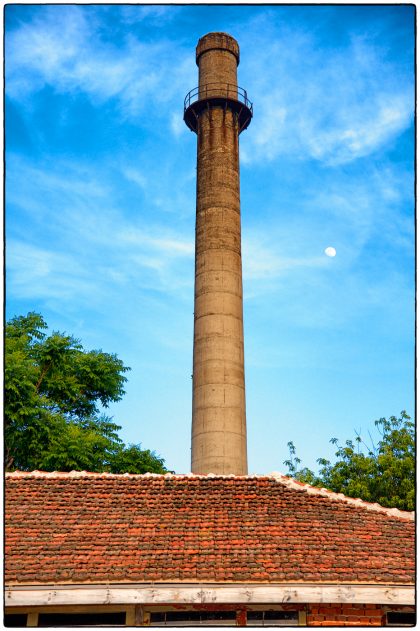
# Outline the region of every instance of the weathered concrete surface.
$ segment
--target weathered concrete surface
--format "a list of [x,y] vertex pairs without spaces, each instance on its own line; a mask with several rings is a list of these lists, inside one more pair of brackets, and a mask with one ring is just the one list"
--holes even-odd
[[[192,472],[199,474],[213,473],[247,475],[246,419],[245,402],[243,324],[240,208],[238,138],[239,134],[237,116],[228,106],[210,104],[200,115],[198,122],[196,243],[193,384],[192,455]],[[200,98],[205,98],[211,87],[213,97],[215,89],[232,98],[236,98],[237,66],[239,59],[239,47],[234,39],[224,33],[210,33],[199,40],[197,48],[197,62],[199,66]]]

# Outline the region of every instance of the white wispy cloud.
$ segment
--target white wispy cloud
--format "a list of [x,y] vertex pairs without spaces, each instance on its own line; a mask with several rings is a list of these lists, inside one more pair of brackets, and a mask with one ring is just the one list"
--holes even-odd
[[385,48],[355,32],[346,43],[326,51],[317,38],[316,31],[310,32],[287,26],[274,29],[268,24],[273,10],[269,10],[265,19],[261,15],[251,28],[242,30],[241,41],[245,62],[239,69],[240,83],[246,85],[254,105],[254,117],[252,132],[243,135],[242,155],[245,162],[252,163],[270,160],[282,155],[290,155],[300,159],[311,158],[330,165],[345,164],[367,155],[386,145],[412,124],[414,111],[413,70],[408,66],[402,69],[387,58]]
[[[118,46],[102,39],[100,14],[88,13],[85,8],[74,6],[58,6],[54,7],[39,7],[37,17],[30,22],[24,23],[6,35],[6,90],[9,97],[20,100],[25,99],[46,85],[52,86],[57,93],[75,94],[86,93],[95,105],[116,97],[124,114],[131,117],[136,116],[152,101],[181,100],[187,77],[193,77],[190,60],[182,49],[177,50],[176,43],[164,40],[145,43],[129,31],[125,36],[123,44]],[[170,14],[164,7],[140,7],[133,15],[133,20],[141,20],[151,16],[160,18]],[[124,14],[128,18],[129,11]],[[171,81],[166,80],[171,75]]]
[[409,94],[404,95],[380,94],[374,96],[375,106],[366,103],[353,110],[345,112],[341,111],[341,117],[333,122],[330,129],[317,127],[317,118],[301,120],[301,133],[307,137],[307,144],[311,157],[323,161],[329,165],[344,164],[358,158],[366,156],[384,145],[406,129],[412,121],[413,114],[412,101]]
[[[273,241],[267,237],[265,238],[259,238],[245,234],[243,240],[243,273],[245,282],[250,281],[256,281],[264,279],[274,279],[294,270],[298,269],[307,268],[311,269],[323,267],[328,263],[325,256],[281,256],[279,249],[275,250]],[[285,243],[278,243],[277,248],[282,248]]]
[[179,12],[179,7],[172,6],[152,5],[124,5],[126,6],[121,6],[119,12],[122,22],[129,25],[134,25],[147,19],[152,22],[154,26],[159,26],[175,19]]
[[32,244],[13,239],[8,239],[6,257],[6,275],[9,286],[9,295],[19,299],[37,299],[41,297],[45,300],[54,299],[61,301],[69,301],[82,298],[93,297],[96,292],[97,284],[93,275],[89,277],[87,271],[74,256],[55,251],[51,248],[36,247]]
[[131,228],[116,233],[116,239],[122,243],[127,244],[131,244],[135,246],[146,246],[165,253],[169,256],[184,256],[191,257],[194,253],[194,243],[191,241],[187,241],[180,239],[154,237],[146,232]]
[[177,138],[179,137],[187,131],[187,128],[181,116],[179,111],[174,111],[176,112],[172,112],[170,119],[170,126],[174,136]]
[[137,169],[130,167],[125,167],[122,171],[125,178],[130,181],[135,183],[142,189],[147,189],[147,180],[143,173]]
[[[9,294],[13,297],[21,296],[67,300],[78,300],[82,294],[100,299],[118,289],[121,284],[135,283],[136,287],[170,294],[187,290],[190,294],[193,284],[194,241],[157,219],[144,221],[141,215],[127,218],[117,202],[119,180],[107,174],[103,175],[78,163],[72,164],[67,160],[40,168],[15,157],[10,159],[7,226],[13,226],[7,241],[7,261],[10,272]],[[127,175],[143,186],[144,182],[139,173],[135,169]],[[25,217],[34,222],[31,236],[27,234]],[[24,182],[23,186],[15,186],[15,177]],[[16,222],[15,216],[20,216],[22,221]],[[38,237],[40,244],[34,245]]]

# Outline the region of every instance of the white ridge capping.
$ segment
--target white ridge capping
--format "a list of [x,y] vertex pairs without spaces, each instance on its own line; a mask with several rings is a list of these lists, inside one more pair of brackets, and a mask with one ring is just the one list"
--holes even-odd
[[[70,478],[71,477],[77,478],[80,477],[85,477],[87,472],[85,471],[77,471],[73,470],[68,474]],[[56,472],[55,472],[53,473],[58,473]]]
[[302,483],[295,480],[278,472],[273,472],[267,475],[286,487],[313,495],[327,497],[332,500],[344,502],[348,504],[364,508],[367,510],[379,512],[402,519],[414,521],[415,515],[415,511],[402,511],[396,508],[388,508],[376,503],[367,502],[359,498],[353,498],[346,496],[342,493],[338,493],[322,488],[315,487],[308,484]]

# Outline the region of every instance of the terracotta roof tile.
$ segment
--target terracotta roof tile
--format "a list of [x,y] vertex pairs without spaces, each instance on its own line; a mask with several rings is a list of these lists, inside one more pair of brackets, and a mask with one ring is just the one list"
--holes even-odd
[[7,583],[75,583],[203,581],[210,582],[348,582],[405,584],[414,582],[414,531],[413,514],[383,507],[298,483],[280,474],[266,476],[120,475],[73,472],[69,473],[18,472],[6,475],[5,534]]

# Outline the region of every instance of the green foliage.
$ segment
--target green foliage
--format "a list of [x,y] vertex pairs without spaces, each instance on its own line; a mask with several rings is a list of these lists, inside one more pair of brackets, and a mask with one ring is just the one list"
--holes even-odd
[[83,470],[100,472],[109,471],[114,458],[123,445],[116,432],[121,428],[112,422],[109,418],[104,415],[99,418],[90,418],[80,422],[71,421],[63,424],[60,432],[52,432],[48,448],[39,454],[37,468],[41,470],[52,471],[56,470],[60,471]]
[[164,464],[164,460],[153,452],[149,450],[142,450],[140,445],[131,444],[126,447],[121,448],[115,455],[111,463],[111,473],[136,473],[140,474],[148,472],[161,474],[167,472]]
[[120,401],[124,393],[125,373],[129,370],[115,355],[97,351],[85,351],[79,341],[72,337],[58,332],[46,333],[47,325],[42,316],[33,312],[25,316],[15,317],[7,323],[5,339],[5,463],[7,469],[61,471],[80,470],[142,473],[149,471],[162,473],[166,471],[163,459],[148,450],[142,451],[139,445],[125,446],[117,434],[121,428],[105,415],[100,413],[100,406],[106,408],[112,402]]
[[317,474],[306,468],[298,469],[301,461],[296,455],[296,449],[292,442],[288,443],[290,458],[283,463],[288,467],[289,475],[302,482],[340,492],[350,497],[358,497],[369,502],[376,502],[387,507],[396,507],[402,510],[415,510],[415,447],[414,424],[404,410],[399,417],[391,416],[389,420],[381,418],[374,423],[380,435],[376,445],[369,434],[370,446],[363,440],[360,434],[356,433],[355,439],[346,441],[344,446],[339,445],[337,439],[333,438],[330,442],[338,447],[335,455],[337,459],[335,464],[321,457],[317,461],[321,468]]

